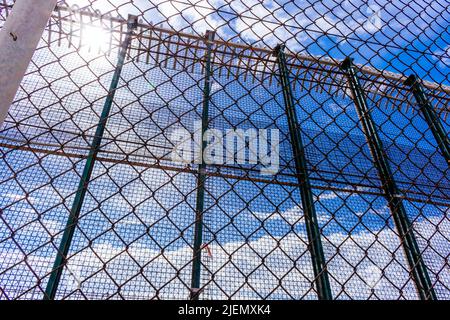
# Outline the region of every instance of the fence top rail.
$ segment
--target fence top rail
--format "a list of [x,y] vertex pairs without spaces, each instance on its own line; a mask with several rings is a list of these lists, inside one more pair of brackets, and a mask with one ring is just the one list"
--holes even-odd
[[[166,57],[165,66],[169,58],[190,60],[195,62],[202,61],[206,38],[201,36],[144,23],[139,21],[136,36],[138,43],[133,46],[130,51],[134,51],[139,62],[139,55],[153,53]],[[275,59],[272,48],[253,46],[217,38],[212,41],[213,47],[214,62],[220,68],[225,69],[225,73],[230,77],[231,69],[237,70],[233,74],[251,74],[253,79],[267,80],[271,83],[275,73]],[[57,5],[48,26],[49,34],[56,33],[59,37],[59,44],[62,37],[72,38],[81,37],[82,26],[95,23],[115,35],[110,37],[109,48],[116,48],[126,32],[126,19],[105,14],[85,8],[75,9],[62,5]],[[315,82],[311,80],[311,71],[320,81],[322,87],[346,86],[346,80],[339,68],[342,60],[324,56],[318,56],[286,50],[287,65],[295,80],[299,81],[304,85],[307,81],[311,90]],[[380,70],[371,66],[355,64],[361,73],[361,79],[370,83],[365,89],[369,92],[387,98],[401,101],[402,92],[409,90],[404,83],[408,76],[385,70]],[[439,114],[443,114],[446,119],[450,110],[450,86],[423,80],[422,84],[429,92],[429,96]],[[6,8],[6,17],[13,6],[4,1],[0,3],[0,8]],[[383,87],[390,87],[397,90],[396,95],[390,90],[382,90]],[[69,28],[64,29],[63,22],[70,24]],[[412,99],[408,97],[408,101],[413,104]],[[152,41],[157,43],[152,47]],[[345,89],[340,93],[345,95]],[[186,66],[186,62],[179,65]],[[53,42],[49,40],[48,45]]]

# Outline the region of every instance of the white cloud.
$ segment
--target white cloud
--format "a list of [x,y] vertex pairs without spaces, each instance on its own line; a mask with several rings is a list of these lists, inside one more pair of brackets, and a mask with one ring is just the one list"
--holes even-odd
[[13,193],[8,193],[4,196],[8,197],[16,202],[17,201],[26,200],[30,202],[30,203],[34,203],[36,202],[36,198],[31,196],[27,196],[23,194]]
[[[216,274],[214,282],[206,287],[205,294],[210,298],[225,298],[224,294],[218,287],[234,298],[299,298],[308,293],[313,273],[306,245],[306,233],[290,233],[286,236],[281,238],[265,236],[245,244],[239,241],[218,244],[214,242],[208,246],[212,256],[203,260],[202,283],[211,281],[207,268]],[[187,298],[189,291],[192,251],[188,246],[162,253],[141,245],[131,246],[127,249],[110,243],[95,243],[90,249],[84,249],[69,260],[70,272],[65,271],[60,288],[66,295],[75,290],[81,281],[81,289],[89,298],[106,298],[118,290],[116,283],[121,286],[121,294],[125,299],[137,298],[144,299],[153,297],[155,290],[152,286],[159,288],[165,284],[165,289],[160,292],[160,297],[168,299]],[[405,298],[417,299],[416,292],[409,278],[406,261],[397,236],[390,229],[386,228],[381,231],[353,233],[351,238],[347,235],[339,233],[329,235],[324,238],[324,249],[329,262],[328,267],[335,296],[341,292],[340,298],[345,298],[342,289],[354,298],[365,299],[370,298],[373,289],[377,297],[393,299],[399,298],[399,288],[404,287],[403,292]],[[37,280],[25,264],[21,263],[6,277],[0,274],[0,285],[11,297],[17,294],[12,288],[21,288],[24,292],[28,287],[37,286]],[[445,272],[445,261],[431,250],[426,250],[425,259],[431,270],[439,271],[439,282],[449,285],[450,272]],[[37,274],[42,276],[51,266],[52,258],[31,254],[27,260]],[[7,251],[1,250],[0,261],[23,261],[24,257],[20,250]],[[441,218],[429,218],[429,222],[418,222],[414,227],[420,232],[430,229],[430,223],[438,223]],[[433,236],[429,246],[441,250],[445,248],[445,238]],[[280,280],[286,292],[279,291],[272,296],[268,295],[279,286]],[[40,291],[36,290],[23,297],[36,298]],[[440,296],[450,297],[450,293],[440,290]],[[125,285],[126,280],[136,276],[137,280]],[[442,228],[449,229],[450,223],[447,219]],[[139,276],[142,267],[146,278]],[[81,296],[74,291],[73,298]],[[255,294],[253,288],[261,295]],[[208,257],[205,249],[204,257]]]

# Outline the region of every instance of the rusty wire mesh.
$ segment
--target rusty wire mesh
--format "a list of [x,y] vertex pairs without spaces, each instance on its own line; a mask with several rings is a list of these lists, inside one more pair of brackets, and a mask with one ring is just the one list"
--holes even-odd
[[[119,49],[127,34],[128,14],[138,15],[139,23],[134,31],[82,207],[56,289],[55,299],[188,299],[194,296],[203,299],[318,299],[317,276],[313,269],[308,226],[303,208],[283,94],[274,47],[280,43],[286,43],[286,59],[307,165],[332,299],[417,299],[421,297],[405,252],[405,239],[398,229],[364,129],[341,61],[348,55],[355,59],[356,69],[386,156],[408,217],[410,233],[414,235],[437,299],[450,299],[450,223],[449,216],[450,195],[449,166],[409,87],[403,83],[408,75],[416,73],[448,137],[450,89],[450,3],[446,1],[320,1],[127,0],[59,1],[0,132],[0,299],[43,299],[87,159],[118,60]],[[272,176],[260,175],[258,164],[206,165],[199,288],[192,287],[196,224],[198,220],[199,165],[172,162],[170,132],[181,127],[193,131],[196,122],[201,121],[205,98],[206,54],[211,51],[208,128],[280,129],[280,171]],[[0,27],[7,18],[15,1],[0,1]],[[210,49],[204,32],[216,31]],[[101,43],[91,35],[102,33]]]

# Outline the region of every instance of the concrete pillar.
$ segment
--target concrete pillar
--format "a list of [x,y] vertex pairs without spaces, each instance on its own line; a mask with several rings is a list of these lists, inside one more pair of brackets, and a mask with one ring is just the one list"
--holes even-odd
[[53,10],[56,6],[57,0],[16,0],[11,13],[8,17],[3,27],[0,31],[0,128],[1,128],[21,82]]

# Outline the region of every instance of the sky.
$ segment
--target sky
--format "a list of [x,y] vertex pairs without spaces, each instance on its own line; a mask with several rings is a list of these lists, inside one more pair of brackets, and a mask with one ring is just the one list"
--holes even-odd
[[[359,63],[404,74],[416,73],[423,79],[448,85],[450,81],[448,77],[450,40],[449,25],[450,12],[446,1],[423,0],[411,2],[400,1],[374,0],[369,1],[355,0],[336,1],[304,0],[299,1],[277,0],[248,0],[244,1],[204,0],[192,2],[188,0],[173,1],[155,0],[150,1],[136,0],[118,0],[117,9],[106,1],[98,0],[91,5],[89,1],[75,1],[79,7],[87,6],[103,13],[119,14],[125,17],[130,13],[139,15],[144,22],[165,26],[175,30],[203,34],[207,30],[215,30],[220,38],[224,39],[272,48],[280,42],[286,42],[288,48],[294,52],[342,59],[349,54]],[[68,5],[75,3],[67,0]]]
[[[58,293],[57,298],[189,298],[196,185],[196,175],[97,160],[90,186]],[[314,198],[334,297],[341,299],[356,298],[413,299],[417,297],[407,270],[407,264],[385,199],[380,196],[351,192],[349,184],[357,181],[365,185],[360,191],[378,191],[371,183],[379,183],[353,104],[348,96],[331,96],[327,93],[309,90],[298,85],[295,94],[298,119],[301,125],[309,167],[318,169],[312,173]],[[299,191],[296,187],[210,176],[207,180],[203,238],[211,253],[203,252],[202,283],[205,287],[204,298],[280,299],[317,298],[311,283],[313,276]],[[84,164],[84,160],[2,148],[0,171],[1,208],[0,233],[0,298],[40,299],[47,277],[40,285],[36,279],[49,273]],[[29,139],[37,146],[44,143],[82,154],[89,145],[111,78],[116,56],[95,58],[95,52],[79,52],[64,45],[47,49],[43,40],[13,105],[8,121],[0,134],[2,142]],[[104,140],[103,155],[109,159],[123,159],[125,153],[145,164],[154,164],[154,157],[163,155],[169,143],[167,134],[181,123],[189,128],[201,115],[203,75],[164,68],[155,65],[128,61],[124,69]],[[360,23],[347,27],[331,23],[346,16],[342,10],[329,10],[337,3],[327,2],[328,9],[317,2],[302,15],[291,18],[296,6],[268,1],[262,6],[255,2],[251,10],[246,10],[241,2],[235,0],[223,7],[221,1],[204,2],[208,9],[185,11],[186,20],[197,21],[193,32],[201,33],[214,26],[222,37],[253,43],[266,33],[265,45],[272,46],[289,34],[286,30],[274,31],[280,19],[291,33],[300,28],[314,29],[332,27],[329,33],[373,39],[382,43],[388,38],[397,46],[418,36],[411,31],[405,30],[381,11],[381,18],[391,23],[380,32],[370,25],[367,31],[357,29]],[[429,197],[448,202],[448,169],[424,120],[405,108],[373,108],[372,112],[396,178],[409,193],[424,192]],[[282,96],[278,85],[253,83],[242,78],[233,81],[214,73],[210,112],[211,126],[226,129],[236,123],[245,128],[254,125],[281,129],[282,164],[292,160]],[[446,258],[450,255],[448,207],[404,200],[409,217],[414,223],[417,238],[439,298],[450,298],[450,272]],[[311,31],[307,35],[299,34],[289,45],[291,50],[320,55],[334,51],[339,58],[358,40],[342,42],[342,36],[323,36]],[[150,9],[143,17],[157,23],[159,18],[177,30],[185,27],[178,14],[184,5],[174,2],[155,2],[162,13],[158,17]],[[396,51],[374,54],[366,43],[355,58],[383,68],[390,62],[388,69],[404,68],[392,56]],[[435,0],[426,15],[414,16],[413,9],[389,9],[404,25],[406,17],[420,26],[441,22],[433,9],[441,3]],[[434,66],[428,76],[437,81],[448,82],[448,61],[444,59],[421,67]],[[216,12],[206,16],[212,7],[246,13],[250,18],[230,19]],[[262,17],[270,22],[249,27],[251,16]],[[448,50],[439,40],[433,39],[433,52]],[[144,1],[134,1],[135,11],[146,8]],[[344,1],[341,6],[346,9],[361,3]],[[330,184],[327,180],[342,191],[321,190]],[[419,66],[406,59],[402,63],[412,68]],[[231,173],[242,175],[246,170],[232,168]],[[292,177],[280,176],[282,182],[295,182]],[[123,5],[121,14],[134,11]],[[361,21],[365,9],[353,18]],[[447,32],[442,32],[442,43],[446,43]],[[292,173],[292,165],[282,171]],[[370,96],[371,106],[378,99]],[[98,2],[98,10],[107,9]],[[436,57],[428,53],[423,59]],[[223,20],[232,22],[222,27]]]

